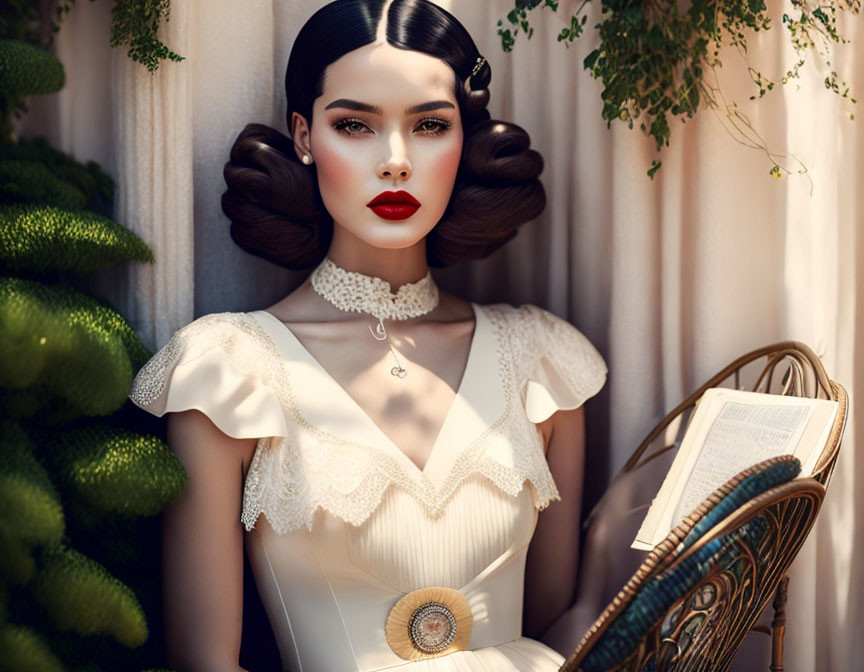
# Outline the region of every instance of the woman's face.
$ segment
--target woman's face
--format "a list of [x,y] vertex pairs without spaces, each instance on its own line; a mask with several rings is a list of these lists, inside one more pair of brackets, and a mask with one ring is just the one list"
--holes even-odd
[[[334,221],[334,227],[342,227],[361,240],[375,247],[394,249],[408,247],[423,239],[442,217],[451,196],[461,156],[463,135],[458,106],[454,93],[454,72],[442,61],[423,53],[398,49],[386,43],[373,43],[346,54],[326,68],[322,95],[314,101],[311,134],[304,136],[302,126],[294,135],[295,141],[308,143],[323,202]],[[381,200],[413,200],[420,206],[373,204],[377,196]]]

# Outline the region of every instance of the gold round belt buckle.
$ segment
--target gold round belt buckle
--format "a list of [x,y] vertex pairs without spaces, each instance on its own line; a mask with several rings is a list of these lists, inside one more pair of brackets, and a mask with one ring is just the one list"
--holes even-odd
[[459,590],[443,587],[427,587],[410,592],[401,598],[393,607],[388,616],[385,628],[387,640],[392,650],[403,659],[416,660],[441,656],[465,649],[470,639],[473,618],[466,598]]

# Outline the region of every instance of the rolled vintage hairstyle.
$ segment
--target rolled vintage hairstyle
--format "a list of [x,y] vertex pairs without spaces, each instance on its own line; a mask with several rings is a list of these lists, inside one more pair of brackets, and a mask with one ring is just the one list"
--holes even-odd
[[[491,71],[487,62],[472,76],[480,52],[466,30],[451,14],[428,0],[394,0],[387,13],[386,38],[390,45],[438,57],[455,72],[455,92],[463,128],[462,155],[451,198],[441,219],[427,237],[427,259],[429,266],[442,267],[466,260],[484,258],[514,237],[520,225],[538,216],[545,208],[545,192],[538,178],[544,165],[540,154],[529,148],[529,136],[520,126],[491,119],[487,109]],[[250,124],[238,135],[223,173],[228,187],[222,198],[222,209],[231,221],[231,239],[244,250],[292,270],[315,266],[325,257],[332,237],[333,223],[320,196],[315,169],[299,162],[291,138],[263,124]],[[324,69],[345,54],[373,42],[386,0],[335,0],[317,11],[300,30],[290,54],[285,79],[289,133],[293,111],[303,115],[311,129],[313,101],[322,94]]]

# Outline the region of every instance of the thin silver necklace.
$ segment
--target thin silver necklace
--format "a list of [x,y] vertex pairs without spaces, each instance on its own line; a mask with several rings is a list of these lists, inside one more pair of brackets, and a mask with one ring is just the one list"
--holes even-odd
[[337,308],[347,312],[367,313],[379,320],[374,330],[370,324],[369,331],[375,339],[381,341],[386,340],[396,363],[390,374],[403,379],[407,374],[388,335],[383,323],[384,319],[405,320],[424,315],[432,311],[439,304],[439,293],[430,271],[418,282],[402,284],[395,294],[391,292],[389,283],[381,278],[347,270],[334,263],[328,256],[309,276],[313,290]]

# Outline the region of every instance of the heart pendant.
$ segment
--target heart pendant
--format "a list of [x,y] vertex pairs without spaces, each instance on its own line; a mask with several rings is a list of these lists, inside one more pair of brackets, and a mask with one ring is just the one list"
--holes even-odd
[[407,374],[407,370],[403,368],[398,366],[394,366],[391,370],[391,374],[400,378],[404,378]]

